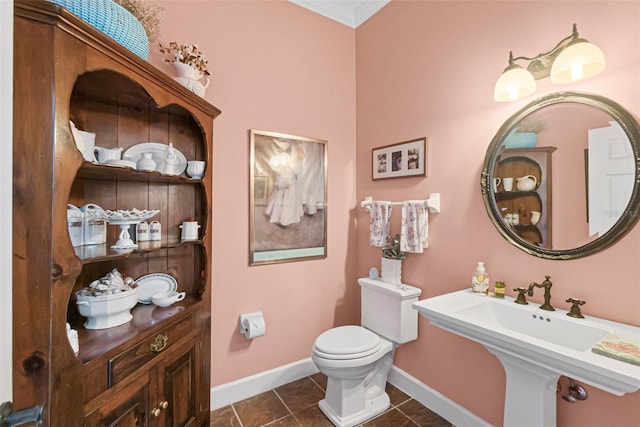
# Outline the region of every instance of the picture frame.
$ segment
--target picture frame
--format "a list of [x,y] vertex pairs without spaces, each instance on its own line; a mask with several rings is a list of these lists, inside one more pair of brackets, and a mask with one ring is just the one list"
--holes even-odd
[[421,176],[427,177],[428,154],[427,150],[428,146],[428,139],[424,137],[372,149],[372,180]]
[[249,190],[249,266],[327,258],[327,141],[318,139],[251,129],[250,133]]

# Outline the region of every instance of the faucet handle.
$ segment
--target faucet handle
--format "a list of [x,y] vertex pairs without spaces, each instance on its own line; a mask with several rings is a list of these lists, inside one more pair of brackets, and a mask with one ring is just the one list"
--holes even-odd
[[565,302],[572,303],[570,310],[567,314],[568,316],[576,318],[584,318],[584,317],[581,312],[580,307],[580,306],[585,304],[586,302],[582,300],[572,298],[568,298]]
[[514,302],[518,304],[524,305],[528,305],[528,302],[526,301],[525,294],[527,291],[527,289],[522,287],[518,287],[513,289],[513,290],[518,292],[518,296]]

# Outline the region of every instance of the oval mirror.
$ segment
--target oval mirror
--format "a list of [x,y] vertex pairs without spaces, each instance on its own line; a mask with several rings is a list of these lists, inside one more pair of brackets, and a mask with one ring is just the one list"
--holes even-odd
[[616,102],[601,96],[572,92],[561,92],[548,95],[532,102],[513,115],[501,126],[488,148],[481,176],[481,189],[486,209],[493,223],[504,238],[512,244],[530,254],[547,259],[571,259],[591,255],[612,245],[628,232],[639,219],[640,201],[640,125],[633,116]]

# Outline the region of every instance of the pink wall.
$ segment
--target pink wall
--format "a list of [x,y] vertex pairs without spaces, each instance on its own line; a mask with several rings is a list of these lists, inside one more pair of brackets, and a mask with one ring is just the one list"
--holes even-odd
[[[638,2],[581,2],[393,1],[356,31],[284,1],[176,1],[162,1],[165,10],[162,41],[197,42],[209,58],[214,77],[205,97],[224,112],[215,122],[212,354],[212,385],[219,385],[308,357],[314,339],[323,329],[359,320],[359,293],[355,280],[379,264],[379,251],[368,246],[368,217],[358,204],[366,195],[394,200],[413,199],[440,191],[443,201],[441,214],[430,217],[431,248],[423,255],[410,256],[404,266],[404,281],[422,288],[424,298],[467,287],[476,261],[485,261],[493,278],[517,286],[552,275],[556,303],[573,296],[588,301],[584,312],[639,326],[640,276],[640,226],[607,252],[574,261],[546,261],[527,255],[504,242],[488,219],[479,191],[479,178],[485,150],[501,123],[536,96],[562,89],[597,93],[618,101],[635,114],[640,115],[640,6]],[[254,128],[329,140],[329,255],[327,260],[248,267],[248,130]],[[494,425],[502,424],[504,376],[500,363],[482,347],[434,327],[420,319],[420,338],[397,351],[396,365]],[[551,47],[569,32],[575,21],[582,35],[601,46],[609,62],[604,74],[586,82],[558,87],[542,80],[535,95],[515,103],[497,104],[492,101],[493,84],[507,63],[508,51],[530,56]],[[559,399],[558,425],[637,425],[640,392],[620,398],[589,387],[589,400],[572,406]],[[429,177],[371,182],[371,148],[428,135],[429,139]],[[262,309],[267,323],[267,335],[249,342],[236,331],[238,314]],[[156,66],[166,67],[155,57]]]
[[[355,31],[285,1],[166,1],[161,40],[165,42],[197,43],[208,59],[213,77],[205,98],[223,111],[214,124],[214,195],[212,325],[212,385],[218,385],[309,357],[314,340],[323,331],[336,325],[356,322],[359,318],[358,290],[353,285],[357,279],[354,212],[355,204]],[[328,259],[248,267],[249,129],[270,131],[328,140]],[[266,323],[266,336],[249,341],[237,331],[239,314],[262,309]],[[155,58],[156,66],[169,68]]]
[[[438,191],[442,197],[442,213],[430,217],[431,246],[424,255],[410,255],[403,265],[403,281],[422,288],[424,298],[468,287],[476,261],[484,261],[493,280],[506,280],[510,289],[550,275],[554,283],[553,300],[560,307],[569,296],[585,299],[584,313],[640,326],[640,266],[640,226],[613,247],[597,255],[573,261],[551,261],[535,258],[509,245],[497,232],[487,216],[480,193],[479,179],[486,149],[499,127],[512,114],[537,97],[554,91],[571,90],[596,93],[614,99],[638,116],[640,111],[640,2],[583,2],[393,1],[356,30],[357,81],[357,199],[368,195],[385,200],[415,199]],[[421,317],[419,339],[398,349],[394,364],[496,426],[502,423],[505,377],[498,360],[479,345],[429,325],[427,320]],[[562,37],[569,35],[574,21],[583,37],[599,45],[607,57],[607,68],[600,76],[574,85],[554,86],[547,79],[539,82],[536,94],[514,103],[499,104],[492,101],[493,85],[506,65],[510,49],[516,55],[533,56],[554,46]],[[637,425],[640,418],[640,393],[617,397],[588,386],[589,400],[574,405],[558,399],[558,426]],[[372,182],[371,177],[371,149],[425,135],[429,137],[429,177]],[[367,214],[357,211],[357,246],[360,275],[379,262],[379,251],[368,246]],[[531,298],[541,303],[541,294]]]

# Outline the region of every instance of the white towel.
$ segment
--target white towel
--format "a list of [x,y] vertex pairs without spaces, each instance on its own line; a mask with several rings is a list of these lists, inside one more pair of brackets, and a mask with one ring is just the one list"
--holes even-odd
[[403,201],[402,212],[400,247],[400,251],[411,253],[423,253],[423,249],[429,247],[428,238],[428,210],[424,200],[420,201]]
[[385,246],[389,232],[389,228],[390,224],[389,221],[392,209],[391,202],[387,201],[375,201],[371,203],[370,212],[370,246],[381,247]]

